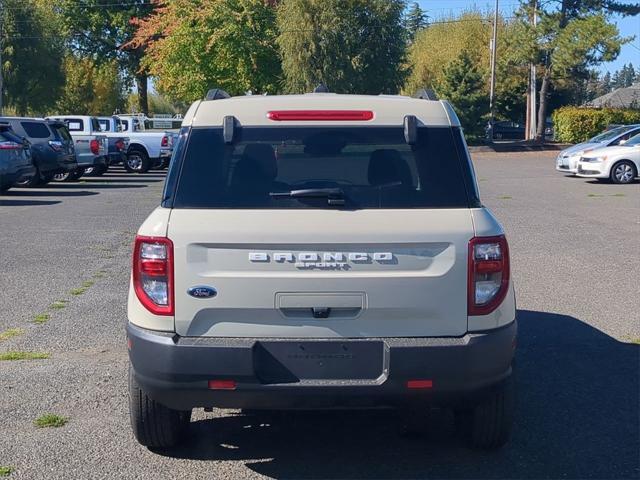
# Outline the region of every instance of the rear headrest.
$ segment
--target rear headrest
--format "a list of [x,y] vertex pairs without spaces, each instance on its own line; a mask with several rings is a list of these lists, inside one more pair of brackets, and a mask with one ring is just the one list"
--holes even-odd
[[413,178],[409,167],[406,162],[396,150],[388,149],[379,149],[372,152],[370,158],[368,172],[368,180],[371,185],[385,185],[399,182],[405,186],[413,186]]

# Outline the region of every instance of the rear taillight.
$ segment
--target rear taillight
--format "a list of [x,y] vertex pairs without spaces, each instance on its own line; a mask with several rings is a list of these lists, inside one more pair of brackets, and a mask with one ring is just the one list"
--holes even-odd
[[508,245],[505,237],[503,235],[492,237],[475,237],[469,242],[468,273],[468,315],[487,315],[496,309],[504,299],[508,290],[510,273]]
[[152,237],[136,236],[133,257],[133,285],[137,297],[147,310],[156,315],[174,315],[173,289],[173,244],[168,238],[160,237]]
[[12,141],[0,141],[0,150],[19,150],[23,148],[23,145],[20,144]]
[[96,139],[92,139],[90,142],[90,150],[92,154],[97,155],[99,154],[100,150],[100,142]]
[[120,139],[115,142],[115,145],[118,151],[124,151],[125,149],[125,145],[124,141]]
[[161,146],[164,147],[168,147],[169,145],[169,137],[167,136],[163,136],[161,142]]
[[49,146],[55,151],[58,152],[62,150],[64,145],[61,141],[56,140],[52,140],[48,142]]

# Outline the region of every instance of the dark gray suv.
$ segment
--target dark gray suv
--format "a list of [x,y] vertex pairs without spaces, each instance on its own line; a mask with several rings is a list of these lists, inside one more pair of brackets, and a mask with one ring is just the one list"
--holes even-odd
[[61,173],[66,173],[77,169],[77,163],[72,139],[67,128],[63,122],[23,117],[0,117],[0,122],[7,123],[18,136],[26,139],[30,142],[33,160],[36,170],[34,175],[22,179],[17,185],[24,187],[33,187],[46,184],[53,179],[54,175]]

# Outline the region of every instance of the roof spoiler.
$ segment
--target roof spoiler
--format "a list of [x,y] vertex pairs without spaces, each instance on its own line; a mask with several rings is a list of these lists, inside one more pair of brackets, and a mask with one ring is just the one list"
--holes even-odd
[[210,89],[207,93],[205,97],[205,100],[215,100],[231,98],[231,96],[225,91],[221,89],[216,88],[214,89]]
[[6,122],[0,122],[0,131],[6,131],[11,129],[11,127],[10,123]]
[[430,100],[435,101],[439,100],[438,96],[437,95],[433,89],[419,89],[414,96],[414,98],[425,100]]

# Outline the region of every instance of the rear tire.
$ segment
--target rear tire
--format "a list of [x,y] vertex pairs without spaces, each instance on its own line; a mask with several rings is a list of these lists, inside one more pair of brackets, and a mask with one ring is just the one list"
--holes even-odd
[[15,187],[24,188],[32,188],[36,187],[41,184],[41,179],[40,170],[36,166],[36,170],[33,176],[24,179],[14,184]]
[[160,449],[176,446],[183,440],[187,432],[190,421],[191,412],[180,411],[171,409],[152,400],[140,386],[134,376],[132,367],[129,366],[129,405],[131,426],[135,437],[140,444],[147,447]]
[[84,171],[84,175],[91,176],[93,177],[100,176],[107,172],[108,168],[108,166],[104,165],[97,165],[99,166],[85,168]]
[[145,173],[151,168],[151,163],[146,152],[138,148],[129,151],[124,162],[124,166],[127,172],[132,173]]
[[610,172],[610,179],[613,183],[620,184],[628,184],[633,182],[635,178],[638,174],[634,163],[627,160],[623,160],[613,165]]
[[515,391],[513,381],[510,377],[499,389],[493,392],[480,403],[470,410],[464,410],[456,411],[456,427],[471,447],[478,449],[489,450],[497,449],[505,445],[510,437],[514,415]]
[[78,168],[78,169],[68,172],[58,174],[54,175],[53,180],[57,182],[70,182],[77,181],[84,173],[84,168]]

